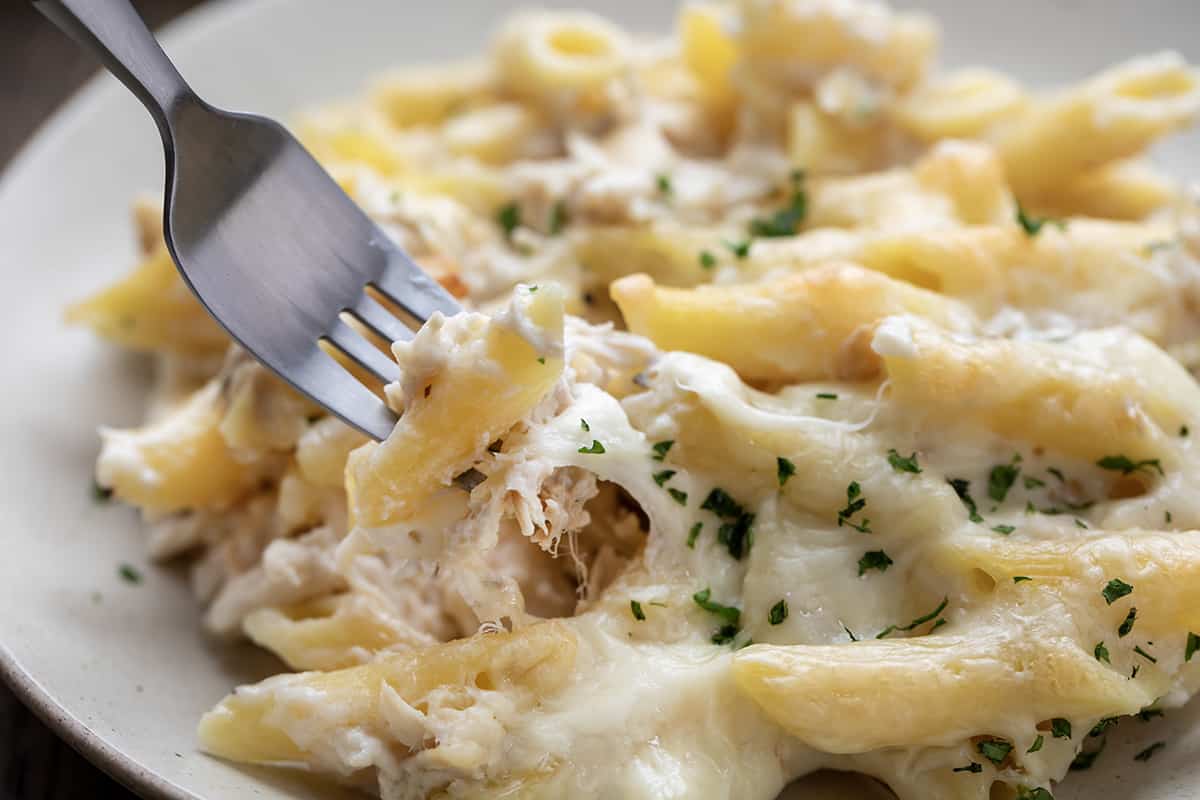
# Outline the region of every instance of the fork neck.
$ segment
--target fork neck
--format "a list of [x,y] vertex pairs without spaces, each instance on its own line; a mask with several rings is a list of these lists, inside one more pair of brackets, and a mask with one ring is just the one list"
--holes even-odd
[[198,100],[128,0],[34,0],[35,7],[61,29],[100,58],[106,68],[126,85],[148,109],[165,140],[169,139],[171,125],[180,106]]

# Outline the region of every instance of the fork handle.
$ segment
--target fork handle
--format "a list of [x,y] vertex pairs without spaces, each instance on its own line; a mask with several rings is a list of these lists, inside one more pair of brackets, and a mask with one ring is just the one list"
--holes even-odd
[[195,95],[162,49],[129,0],[33,0],[33,5],[57,26],[80,44],[97,55],[107,69],[119,79],[137,96],[150,112],[164,137],[168,137],[175,110],[182,101],[195,100]]

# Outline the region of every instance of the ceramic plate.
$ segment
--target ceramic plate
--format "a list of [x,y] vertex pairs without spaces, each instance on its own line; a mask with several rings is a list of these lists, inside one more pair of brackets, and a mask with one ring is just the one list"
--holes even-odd
[[[137,518],[128,508],[94,503],[90,488],[98,424],[131,424],[139,418],[146,366],[60,324],[62,307],[126,271],[136,255],[127,207],[138,192],[161,191],[162,157],[152,124],[133,98],[108,76],[94,81],[58,113],[15,160],[0,183],[0,248],[5,290],[0,297],[0,316],[7,332],[0,344],[0,508],[0,673],[64,737],[99,765],[147,797],[228,799],[336,798],[341,794],[294,773],[238,768],[198,754],[193,730],[199,716],[235,685],[277,671],[279,664],[251,648],[210,643],[199,632],[199,615],[180,572],[146,565]],[[497,20],[517,4],[499,0],[447,0],[434,4],[384,0],[259,0],[211,5],[179,21],[162,38],[197,91],[215,104],[287,118],[296,109],[349,95],[371,74],[394,64],[444,59],[479,51]],[[1200,5],[1193,0],[1004,0],[931,0],[919,4],[944,19],[947,64],[992,64],[1038,85],[1077,79],[1108,63],[1168,46],[1200,63]],[[1121,724],[1092,772],[1074,775],[1058,800],[1090,797],[1183,800],[1200,796],[1200,705],[1148,723]],[[674,11],[669,0],[580,0],[638,31],[667,31]],[[1162,148],[1159,158],[1189,178],[1200,179],[1200,138],[1193,136]],[[1132,753],[1158,739],[1169,743],[1150,763],[1133,762]],[[840,797],[879,797],[879,792],[837,783],[825,789]],[[127,561],[146,575],[140,586],[120,581],[116,569]]]

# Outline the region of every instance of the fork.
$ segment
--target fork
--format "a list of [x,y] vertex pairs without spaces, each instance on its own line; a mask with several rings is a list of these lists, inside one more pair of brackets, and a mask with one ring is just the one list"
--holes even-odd
[[412,331],[398,315],[372,296],[371,289],[420,325],[437,311],[449,315],[461,311],[457,301],[395,245],[279,123],[263,117],[220,110],[201,100],[188,85],[127,0],[32,0],[37,9],[98,58],[144,104],[158,126],[165,152],[164,238],[182,277],[204,306],[240,345],[291,385],[347,423],[380,441],[395,427],[396,415],[365,385],[320,346],[330,345],[383,384],[399,378],[399,366],[364,335],[365,331],[388,343],[412,338]]

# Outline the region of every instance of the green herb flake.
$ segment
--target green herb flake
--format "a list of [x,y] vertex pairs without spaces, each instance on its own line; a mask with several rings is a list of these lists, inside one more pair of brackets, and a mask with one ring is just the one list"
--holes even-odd
[[1019,225],[1029,237],[1036,237],[1046,224],[1052,224],[1060,228],[1060,230],[1065,229],[1066,221],[1049,218],[1041,218],[1033,216],[1027,213],[1019,203],[1016,210],[1016,221]]
[[579,453],[588,454],[604,454],[606,451],[602,443],[597,440],[594,440],[590,446],[580,447],[578,450]]
[[875,639],[883,639],[895,631],[910,631],[917,627],[938,617],[948,604],[948,596],[941,601],[941,603],[933,611],[921,616],[904,626],[891,625],[886,628],[877,635]]
[[1011,461],[1007,464],[994,465],[989,473],[988,496],[997,502],[1003,502],[1020,473],[1020,463],[1022,458],[1019,453],[1014,455]]
[[854,634],[852,630],[847,627],[844,623],[840,623],[851,642],[858,642],[859,638]]
[[697,521],[690,529],[686,543],[688,547],[693,549],[695,548],[695,544],[702,530],[703,523]]
[[111,500],[113,493],[112,489],[101,485],[93,479],[91,486],[91,496],[94,502],[99,503],[105,503]]
[[1132,585],[1126,583],[1117,577],[1108,582],[1101,593],[1108,605],[1112,605],[1117,600],[1132,593],[1133,589]]
[[1133,760],[1141,762],[1147,762],[1160,750],[1166,747],[1166,742],[1160,741],[1152,744],[1135,755]]
[[1119,718],[1115,716],[1103,718],[1097,722],[1089,732],[1088,737],[1093,738],[1103,735],[1106,731],[1117,723]]
[[675,443],[674,440],[659,441],[651,446],[653,452],[652,459],[656,461],[663,461],[665,457]]
[[590,432],[590,426],[585,419],[580,418],[581,429],[585,432]]
[[1078,518],[1074,518],[1074,523],[1077,528],[1084,529],[1088,529],[1089,527],[1085,522]]
[[1182,425],[1179,429],[1179,437],[1189,437],[1189,427],[1186,425]]
[[992,531],[1005,535],[1009,535],[1015,531],[1015,526],[1005,524],[1001,524],[990,527]]
[[791,176],[791,192],[787,205],[766,217],[758,217],[751,220],[749,230],[751,236],[768,238],[794,236],[807,214],[808,199],[804,184],[805,176],[802,171],[794,171]]
[[1046,471],[1057,479],[1061,483],[1066,483],[1067,481],[1064,474],[1060,469],[1053,467],[1049,467]]
[[1165,712],[1161,709],[1148,707],[1138,712],[1136,716],[1144,723],[1149,722],[1154,718],[1163,717]]
[[823,399],[834,400],[838,399],[838,394],[834,393],[820,392],[815,395],[817,399]]
[[787,482],[796,472],[796,468],[793,462],[788,459],[781,457],[777,457],[777,478],[779,486],[783,487]]
[[676,474],[676,470],[664,470],[652,475],[654,480],[659,487],[663,487],[664,483]]
[[668,493],[675,502],[682,506],[686,506],[688,497],[686,492],[673,488],[668,488]]
[[546,362],[546,361],[545,357],[538,357],[537,360],[539,364],[543,364],[543,366]]
[[636,621],[645,621],[646,617],[641,605],[639,601],[635,600],[630,601],[631,612]]
[[1012,580],[1014,584],[1032,580],[1032,578],[1028,576],[1014,576]]
[[854,523],[849,519],[866,507],[867,501],[863,498],[860,484],[856,481],[852,481],[847,487],[847,506],[837,512],[837,522],[839,527],[846,525],[864,533],[872,533],[869,526],[870,520],[864,518],[861,523]]
[[656,187],[659,193],[665,195],[671,195],[673,192],[673,184],[669,175],[660,173],[655,177]]
[[1095,645],[1094,650],[1094,657],[1098,661],[1111,664],[1110,655],[1103,640]]
[[1026,753],[1034,753],[1039,751],[1042,749],[1044,742],[1044,736],[1039,733]]
[[1172,513],[1168,510],[1164,512],[1164,524],[1172,524]]
[[702,609],[717,616],[725,623],[732,626],[738,626],[740,621],[740,609],[732,606],[727,606],[711,600],[711,588],[707,588],[693,595],[694,602]]
[[1152,663],[1157,663],[1158,659],[1147,652],[1139,646],[1135,646],[1133,649],[1134,652],[1139,655],[1146,659]]
[[122,580],[132,585],[138,585],[142,583],[143,577],[139,571],[131,565],[126,563],[123,563],[118,566],[117,573]]
[[1134,461],[1123,455],[1110,455],[1095,461],[1096,465],[1106,470],[1119,471],[1125,476],[1139,470],[1152,471],[1157,471],[1161,476],[1165,475],[1160,463],[1159,459],[1149,459]]
[[1103,751],[1106,745],[1106,738],[1101,738],[1099,747],[1095,750],[1091,751],[1083,751],[1077,754],[1075,758],[1071,763],[1069,769],[1075,771],[1080,771],[1090,769],[1093,765],[1095,761]]
[[748,258],[753,241],[754,240],[748,239],[740,242],[722,241],[723,244],[737,259],[742,260]]
[[699,253],[698,260],[702,268],[707,269],[712,269],[716,267],[717,263],[717,258],[713,253],[707,250],[704,250]]
[[782,623],[788,616],[788,605],[786,599],[781,599],[770,608],[768,615],[768,621],[771,626],[776,626]]
[[1187,635],[1185,654],[1185,662],[1190,662],[1193,656],[1200,648],[1200,636],[1194,633],[1190,632]]
[[969,773],[982,773],[982,765],[976,762],[972,761],[968,765],[960,767],[953,768],[951,772],[958,773],[964,772]]
[[710,511],[717,516],[723,518],[735,518],[741,516],[745,513],[743,507],[721,488],[717,487],[711,490],[700,506],[702,510]]
[[739,561],[750,549],[753,542],[752,525],[755,518],[753,514],[743,513],[731,522],[724,523],[718,528],[717,541],[728,550],[730,556]]
[[905,472],[915,474],[921,473],[922,471],[918,464],[916,451],[907,457],[903,457],[894,448],[889,450],[887,454],[888,462],[896,472]]
[[868,570],[876,569],[882,572],[886,571],[888,567],[894,563],[892,559],[882,550],[867,551],[858,561],[858,575],[861,576]]
[[983,522],[983,518],[979,515],[977,507],[975,502],[969,494],[969,481],[962,479],[949,479],[947,482],[953,489],[968,511],[970,521],[978,523]]
[[728,644],[734,641],[740,629],[734,625],[724,625],[719,628],[711,637],[710,641],[714,644],[721,645]]
[[1002,764],[1012,751],[1013,747],[1011,743],[1003,740],[991,739],[977,742],[977,751],[994,764],[998,766]]
[[1129,634],[1133,629],[1137,615],[1137,611],[1136,607],[1131,607],[1126,617],[1119,627],[1118,630],[1118,636],[1122,638]]
[[547,225],[549,235],[554,236],[559,235],[566,227],[569,222],[569,216],[565,202],[560,200],[551,207],[549,218]]
[[1038,478],[1032,476],[1026,475],[1022,479],[1025,490],[1032,490],[1043,487],[1045,486],[1045,482]]
[[1064,718],[1053,718],[1051,721],[1051,733],[1054,738],[1062,738],[1070,740],[1072,736],[1072,729],[1070,721]]
[[521,208],[515,203],[509,203],[498,210],[496,216],[496,220],[498,224],[504,232],[506,238],[511,239],[516,229],[521,225],[522,221]]

